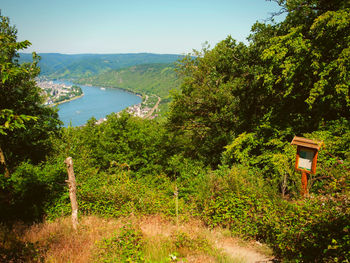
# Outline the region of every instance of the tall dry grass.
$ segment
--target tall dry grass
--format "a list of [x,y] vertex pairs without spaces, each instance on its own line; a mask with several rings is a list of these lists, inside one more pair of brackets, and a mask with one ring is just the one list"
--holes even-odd
[[42,224],[37,224],[30,227],[26,232],[23,239],[30,242],[34,243],[38,242],[40,245],[48,248],[45,256],[45,262],[74,262],[78,263],[91,262],[94,245],[100,239],[107,237],[122,226],[122,220],[107,220],[92,216],[87,217],[82,217],[77,232],[73,229],[69,218],[62,218],[55,221]]
[[[210,230],[205,227],[202,222],[196,220],[192,220],[185,222],[181,222],[177,225],[176,220],[172,221],[159,216],[150,216],[137,218],[133,217],[106,220],[95,216],[80,217],[80,222],[77,232],[73,229],[69,218],[62,218],[54,221],[37,224],[27,227],[21,224],[16,224],[11,232],[11,236],[21,240],[21,242],[35,244],[36,248],[42,259],[46,262],[72,262],[76,263],[95,262],[99,262],[98,254],[100,241],[104,239],[108,239],[119,233],[121,228],[128,223],[141,230],[142,234],[142,246],[143,257],[149,262],[245,262],[255,262],[261,260],[265,260],[269,257],[258,253],[256,249],[249,245],[242,246],[237,239],[232,238],[227,230],[218,229]],[[38,262],[38,258],[27,259],[27,261],[23,260],[22,262]],[[174,260],[169,259],[171,254]]]

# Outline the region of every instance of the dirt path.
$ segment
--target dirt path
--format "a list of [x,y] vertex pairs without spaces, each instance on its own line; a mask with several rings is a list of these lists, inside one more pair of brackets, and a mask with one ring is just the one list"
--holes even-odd
[[[150,217],[142,221],[141,226],[142,232],[147,236],[171,236],[179,230],[189,234],[187,235],[195,236],[206,239],[217,248],[219,252],[226,255],[226,260],[223,262],[246,263],[263,263],[272,262],[273,257],[270,249],[265,245],[255,241],[248,243],[236,238],[231,237],[231,235],[228,230],[219,229],[211,230],[207,229],[200,221],[196,222],[192,221],[193,222],[184,223],[177,227],[177,226],[167,221],[164,221],[158,217]],[[203,263],[208,262],[217,262],[210,257],[211,256],[201,254],[203,255],[192,255],[186,258],[186,262],[190,262],[192,263],[199,262]],[[181,262],[180,260],[175,262]]]
[[264,246],[252,243],[249,245],[239,245],[239,241],[236,240],[231,238],[231,240],[229,239],[222,239],[217,243],[217,247],[223,249],[224,252],[234,258],[237,258],[241,260],[241,262],[254,263],[272,262],[270,261],[273,257],[262,254],[259,250],[264,248],[260,248],[256,246]]

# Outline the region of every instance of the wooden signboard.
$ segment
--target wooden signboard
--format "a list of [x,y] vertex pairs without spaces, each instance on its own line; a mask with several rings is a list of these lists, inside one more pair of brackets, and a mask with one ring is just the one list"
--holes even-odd
[[295,136],[290,144],[297,145],[297,153],[296,158],[295,169],[302,172],[302,192],[301,190],[302,195],[307,195],[307,174],[316,174],[316,167],[318,155],[318,152],[322,145],[324,141],[318,141],[301,137]]
[[295,136],[292,142],[290,143],[293,145],[297,145],[297,153],[295,167],[296,170],[303,171],[310,174],[315,174],[316,172],[316,166],[317,162],[318,152],[323,142],[321,141],[317,141],[300,137]]

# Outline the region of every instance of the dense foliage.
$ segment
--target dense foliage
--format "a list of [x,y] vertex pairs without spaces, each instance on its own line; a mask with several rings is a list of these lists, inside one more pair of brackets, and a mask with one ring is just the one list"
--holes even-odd
[[[49,108],[41,107],[43,100],[40,89],[36,86],[34,78],[41,72],[37,66],[38,58],[34,52],[33,57],[33,63],[27,63],[19,64],[17,58],[18,58],[17,51],[25,48],[30,45],[29,41],[17,42],[17,32],[16,28],[9,25],[9,19],[0,15],[0,49],[1,53],[0,64],[0,128],[0,173],[2,173],[0,184],[0,207],[1,221],[9,221],[15,218],[25,218],[36,219],[41,213],[39,211],[43,210],[41,199],[48,192],[41,186],[45,183],[39,183],[36,177],[26,169],[17,168],[21,162],[29,162],[36,164],[44,160],[52,146],[48,140],[57,135],[59,131],[60,123],[56,110]],[[28,210],[23,212],[23,207],[26,207],[30,203]]]
[[238,43],[230,37],[220,43],[213,49],[204,48],[202,52],[196,52],[196,60],[189,56],[185,57],[179,64],[178,70],[180,75],[185,77],[182,87],[181,93],[175,94],[170,121],[172,129],[182,132],[196,145],[195,149],[188,149],[190,155],[194,154],[215,164],[220,163],[220,156],[224,147],[244,133],[251,134],[258,145],[252,149],[251,154],[257,156],[268,150],[278,147],[272,140],[291,140],[293,136],[323,128],[327,122],[349,117],[349,67],[349,4],[345,1],[314,1],[310,3],[306,1],[279,1],[287,15],[285,20],[278,24],[257,23],[253,26],[249,46]]
[[[47,139],[52,135],[58,132],[60,122],[57,113],[54,109],[42,107],[41,104],[43,101],[40,88],[36,86],[34,78],[39,74],[40,70],[37,65],[39,59],[35,53],[33,53],[33,63],[27,63],[19,64],[17,50],[24,49],[30,45],[29,41],[17,42],[17,32],[16,28],[9,25],[9,19],[0,15],[0,48],[1,56],[0,61],[1,65],[0,72],[0,111],[4,114],[0,114],[0,126],[7,128],[7,131],[0,133],[0,145],[8,166],[13,168],[20,162],[26,160],[30,160],[37,163],[43,160],[50,146]],[[27,121],[24,126],[23,121]]]

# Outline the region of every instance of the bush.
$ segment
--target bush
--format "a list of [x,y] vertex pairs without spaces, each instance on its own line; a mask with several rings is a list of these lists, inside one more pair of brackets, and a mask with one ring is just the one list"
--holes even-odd
[[129,224],[123,226],[119,235],[116,235],[110,238],[106,238],[98,243],[98,247],[99,251],[95,257],[98,262],[130,262],[139,263],[146,262],[143,256],[142,246],[144,242],[143,239],[143,235],[140,229],[137,228],[129,223]]
[[294,262],[322,262],[326,261],[347,262],[350,258],[350,239],[349,235],[350,223],[349,195],[345,193],[337,193],[322,195],[312,195],[302,200],[290,201],[282,199],[264,181],[260,180],[258,170],[252,173],[245,169],[235,167],[231,170],[223,169],[219,172],[209,174],[203,183],[199,195],[201,199],[197,200],[199,214],[209,227],[225,226],[235,233],[251,238],[261,240],[269,244],[278,256]]
[[0,213],[2,222],[12,222],[18,220],[25,222],[41,221],[46,214],[46,209],[52,205],[58,197],[59,198],[64,191],[63,187],[56,183],[64,182],[65,174],[63,169],[57,165],[40,165],[36,166],[28,163],[21,163],[9,178],[2,176],[0,176],[1,199]]
[[[82,180],[77,179],[77,197],[79,209],[79,213],[87,215],[93,214],[108,218],[123,216],[143,214],[149,215],[154,214],[161,214],[171,216],[176,215],[175,208],[174,187],[170,180],[165,175],[153,176],[149,176],[139,179],[132,178],[129,172],[125,171],[113,171],[112,174],[102,172],[94,174],[89,177]],[[68,195],[68,188],[66,188],[66,193],[61,199],[57,199],[49,213],[48,217],[53,218],[61,216],[62,214],[69,215],[71,211],[70,203]],[[184,208],[184,202],[179,199],[179,207],[181,213]]]

